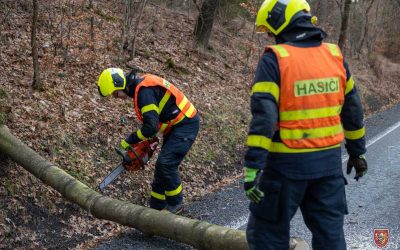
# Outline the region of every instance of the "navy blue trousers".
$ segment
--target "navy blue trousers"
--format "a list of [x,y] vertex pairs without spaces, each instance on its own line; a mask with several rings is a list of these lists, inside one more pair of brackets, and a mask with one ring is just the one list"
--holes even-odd
[[163,145],[156,163],[150,201],[150,207],[159,210],[163,209],[167,204],[172,206],[182,204],[183,196],[181,181],[179,173],[179,165],[191,147],[199,131],[199,118],[197,114],[194,118],[190,119],[187,118],[177,125],[172,127],[168,134],[164,138]]
[[259,204],[251,203],[250,207],[251,212],[246,233],[247,239],[250,249],[265,250],[289,250],[290,228],[290,222],[299,207],[300,208],[306,225],[312,233],[312,248],[315,250],[342,250],[346,249],[346,245],[343,228],[344,215],[348,213],[346,200],[345,189],[346,181],[342,174],[335,176],[330,176],[312,180],[294,180],[286,178],[278,172],[270,169],[265,169],[260,180],[259,187],[265,194],[264,198]]

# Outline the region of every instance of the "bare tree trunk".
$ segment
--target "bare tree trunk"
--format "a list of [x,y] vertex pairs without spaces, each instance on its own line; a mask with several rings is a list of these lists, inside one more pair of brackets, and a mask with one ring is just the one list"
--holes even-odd
[[94,51],[95,45],[95,41],[94,26],[94,16],[91,16],[90,19],[90,34],[91,42],[91,46],[90,46],[92,51]]
[[75,203],[98,218],[110,220],[128,226],[136,228],[145,233],[149,234],[153,234],[172,239],[189,244],[200,249],[248,249],[244,232],[230,229],[208,223],[186,218],[169,213],[147,208],[107,197],[96,192],[74,178],[61,169],[55,166],[43,158],[11,134],[9,130],[4,126],[0,126],[0,151],[8,156],[45,183],[54,188],[70,201]]
[[125,4],[124,9],[124,24],[123,24],[121,40],[122,41],[121,52],[122,54],[124,49],[128,48],[128,33],[131,26],[132,20],[132,12],[134,12],[134,1],[132,0],[124,0]]
[[211,35],[214,19],[215,13],[220,0],[204,0],[197,20],[194,33],[195,35],[195,46],[198,47],[205,49],[208,47],[209,40]]
[[366,41],[368,52],[372,51],[376,42],[377,38],[383,34],[383,30],[381,26],[379,25],[382,25],[381,21],[382,21],[381,17],[383,17],[380,15],[384,15],[385,11],[384,10],[384,3],[382,0],[378,0],[377,4],[377,8],[373,8],[375,11],[375,15],[374,20],[375,21],[371,22],[371,27],[367,28],[371,31],[369,36],[366,40]]
[[33,68],[34,73],[33,78],[32,85],[34,89],[41,89],[43,88],[42,84],[40,80],[40,74],[38,57],[37,40],[36,34],[37,32],[38,9],[38,2],[37,0],[33,0],[33,13],[32,18],[31,39],[31,48],[32,50]]
[[[60,192],[67,199],[77,204],[97,218],[109,220],[119,223],[126,226],[133,227],[147,234],[160,236],[188,244],[198,249],[231,249],[240,250],[248,249],[245,234],[243,231],[231,229],[220,226],[214,225],[210,223],[175,215],[168,212],[164,212],[140,206],[110,198],[102,195],[75,179],[67,173],[42,157],[17,138],[12,135],[6,126],[0,126],[0,152],[7,156],[48,185]],[[308,246],[306,242],[298,238],[291,238],[291,249],[300,250],[309,250]]]
[[343,53],[345,53],[345,44],[347,37],[348,23],[350,11],[351,3],[352,0],[344,0],[344,5],[343,14],[341,20],[341,26],[338,44]]
[[371,8],[372,7],[375,0],[371,0],[369,4],[365,13],[365,23],[362,32],[361,38],[358,44],[357,49],[357,53],[360,53],[364,45],[366,38],[368,35],[369,31],[370,21],[369,17]]
[[145,6],[146,6],[147,2],[147,0],[143,0],[140,7],[139,14],[136,19],[134,30],[133,38],[131,46],[131,54],[129,58],[129,60],[132,60],[134,58],[136,51],[136,40],[138,32],[140,22],[142,18],[141,18],[143,14]]
[[69,49],[71,37],[71,33],[72,25],[71,23],[67,23],[67,28],[66,26],[67,32],[67,39],[68,41],[65,45],[63,49],[63,59],[62,66],[64,67],[68,61],[69,59]]
[[321,12],[321,0],[316,0],[314,13],[315,13],[316,16],[319,17]]
[[[93,14],[90,18],[90,31],[91,45],[90,47],[92,51],[94,51],[95,45],[95,41],[94,24],[94,17]],[[93,0],[89,0],[89,8],[93,13],[93,6],[94,8]]]
[[[251,56],[252,48],[253,50],[252,46],[249,46],[248,51],[246,57],[246,63],[242,71],[244,74],[248,73],[248,68],[249,70],[248,63],[249,65],[249,60]],[[252,44],[254,40],[254,36],[256,32],[255,33],[256,29],[256,27],[257,26],[253,25],[253,29],[251,39]],[[255,19],[254,22],[255,24]]]

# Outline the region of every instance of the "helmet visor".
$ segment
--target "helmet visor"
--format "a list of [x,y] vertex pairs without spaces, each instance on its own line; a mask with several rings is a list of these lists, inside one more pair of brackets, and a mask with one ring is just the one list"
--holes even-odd
[[115,72],[111,71],[112,75],[111,74],[114,86],[116,89],[123,88],[125,84],[124,85],[125,81],[118,73],[119,72]]

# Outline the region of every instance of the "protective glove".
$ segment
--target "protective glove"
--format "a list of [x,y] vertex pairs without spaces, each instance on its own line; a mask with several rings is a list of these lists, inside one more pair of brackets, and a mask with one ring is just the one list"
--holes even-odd
[[264,193],[259,189],[256,182],[257,176],[260,171],[259,169],[247,168],[246,166],[244,169],[244,188],[246,195],[251,201],[255,203],[259,203],[263,198],[264,197]]
[[347,164],[347,174],[350,174],[352,170],[353,166],[356,172],[356,173],[354,178],[357,182],[359,178],[360,178],[367,173],[368,167],[367,162],[364,155],[360,155],[362,156],[350,156],[350,157]]
[[131,146],[125,139],[122,139],[120,144],[122,149],[124,150],[128,150]]

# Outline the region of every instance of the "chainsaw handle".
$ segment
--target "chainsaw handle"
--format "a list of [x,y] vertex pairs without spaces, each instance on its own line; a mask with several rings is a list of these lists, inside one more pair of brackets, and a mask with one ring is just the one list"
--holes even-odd
[[122,151],[121,149],[117,148],[115,148],[116,151],[118,155],[120,155],[123,159],[123,163],[128,163],[132,162],[132,160],[129,156],[127,152],[128,151]]
[[121,149],[117,148],[115,148],[115,150],[117,153],[118,154],[121,156],[123,156],[123,151]]

